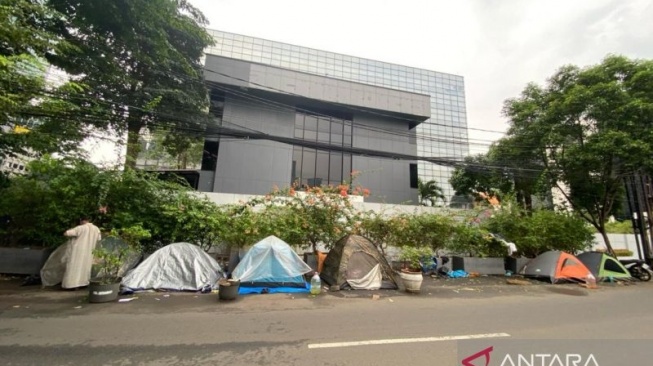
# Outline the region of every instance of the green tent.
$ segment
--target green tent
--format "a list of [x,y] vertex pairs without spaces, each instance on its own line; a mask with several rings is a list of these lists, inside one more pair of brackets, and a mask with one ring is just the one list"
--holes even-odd
[[620,279],[631,279],[629,271],[615,258],[601,252],[585,252],[578,255],[577,258],[590,270],[597,280]]

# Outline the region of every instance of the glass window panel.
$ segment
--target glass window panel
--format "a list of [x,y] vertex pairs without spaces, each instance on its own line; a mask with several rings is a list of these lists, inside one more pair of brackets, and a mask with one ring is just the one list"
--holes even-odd
[[342,146],[343,144],[343,135],[341,134],[336,133],[332,131],[330,143],[333,145],[337,145]]
[[302,148],[300,147],[295,147],[297,146],[293,147],[293,163],[292,179],[291,183],[293,183],[298,180],[299,180],[302,175]]
[[329,171],[329,181],[335,184],[339,184],[343,181],[342,177],[343,159],[343,154],[338,152],[334,152],[330,152]]
[[351,154],[343,154],[343,165],[342,169],[343,173],[343,180],[348,180],[351,178],[352,164],[352,158]]
[[327,134],[330,130],[330,126],[331,122],[330,119],[320,118],[319,117],[318,127],[318,131],[321,132],[327,132]]
[[343,141],[345,146],[351,146],[353,141],[352,138],[352,126],[350,122],[346,122],[344,128],[344,141]]
[[306,115],[305,118],[305,129],[308,130],[313,131],[317,131],[317,127],[318,121],[316,117],[314,116]]
[[308,184],[307,179],[315,178],[315,163],[316,151],[313,149],[309,149],[305,148],[303,149],[301,170],[302,174],[301,176],[303,184]]
[[329,143],[330,134],[327,132],[318,131],[317,142]]
[[328,181],[329,175],[329,153],[324,151],[318,151],[317,154],[315,170],[315,178],[321,178],[323,182]]
[[309,141],[317,141],[317,132],[306,129],[305,131],[304,129],[304,135],[303,139]]

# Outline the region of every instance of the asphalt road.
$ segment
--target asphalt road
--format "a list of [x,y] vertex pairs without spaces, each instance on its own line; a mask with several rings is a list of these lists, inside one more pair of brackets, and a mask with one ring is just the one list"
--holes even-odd
[[[449,338],[476,336],[511,339],[566,339],[571,340],[590,339],[606,343],[614,339],[653,339],[652,283],[623,286],[604,286],[597,290],[587,290],[573,285],[551,286],[509,286],[504,284],[434,283],[418,296],[392,291],[327,293],[319,296],[275,294],[246,296],[229,303],[218,302],[214,294],[173,293],[166,296],[161,293],[139,294],[137,299],[128,303],[86,304],[83,292],[29,291],[0,291],[0,365],[456,365],[458,342]],[[373,300],[372,294],[381,295]]]

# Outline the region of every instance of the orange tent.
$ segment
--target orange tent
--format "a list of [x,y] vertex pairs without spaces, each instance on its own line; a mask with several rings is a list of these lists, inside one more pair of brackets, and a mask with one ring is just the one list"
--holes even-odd
[[550,251],[542,254],[529,262],[521,271],[524,276],[531,277],[548,278],[553,283],[572,280],[581,281],[585,281],[591,275],[591,271],[577,258],[571,254],[559,251]]

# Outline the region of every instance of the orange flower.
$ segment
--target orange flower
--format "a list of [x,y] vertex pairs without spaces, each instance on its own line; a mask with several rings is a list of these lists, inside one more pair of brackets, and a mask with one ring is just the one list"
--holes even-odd
[[362,190],[363,195],[364,197],[368,197],[370,194],[370,190],[366,188]]
[[289,194],[290,196],[294,196],[295,194],[295,190],[292,186],[289,190]]
[[347,190],[341,190],[340,193],[341,196],[346,197],[347,197],[348,193],[347,194]]

